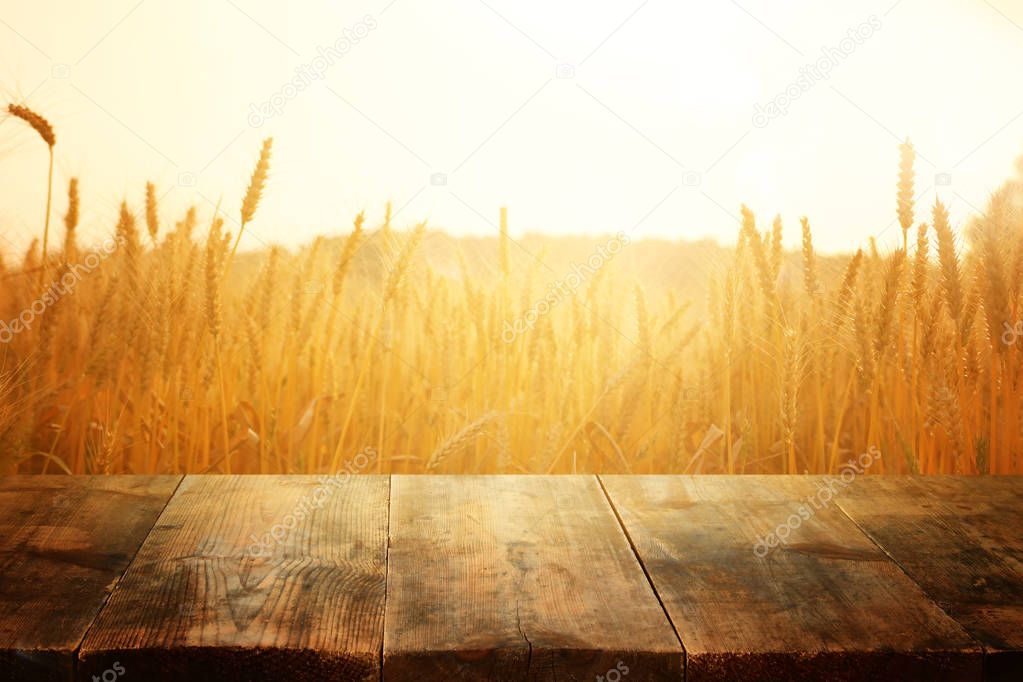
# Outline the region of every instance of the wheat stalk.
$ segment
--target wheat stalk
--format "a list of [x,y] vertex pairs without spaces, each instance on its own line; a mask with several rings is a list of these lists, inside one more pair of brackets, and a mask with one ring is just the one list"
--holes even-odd
[[964,306],[962,278],[960,271],[959,257],[955,245],[955,238],[949,223],[949,215],[947,210],[940,200],[936,200],[932,215],[932,223],[937,237],[941,284],[950,317],[962,331]]
[[442,441],[429,457],[425,468],[427,472],[433,472],[438,468],[450,457],[459,453],[473,443],[497,417],[497,413],[489,412],[468,424]]
[[64,255],[64,260],[69,261],[74,260],[77,256],[76,230],[79,219],[79,203],[78,182],[78,178],[70,178],[68,190],[68,208],[64,218],[65,228]]
[[154,247],[156,245],[159,228],[158,207],[158,202],[156,196],[155,185],[148,181],[146,185],[145,210],[147,230]]
[[40,114],[25,106],[11,103],[8,107],[8,113],[24,121],[39,134],[40,138],[45,142],[48,148],[49,158],[46,207],[42,248],[42,266],[39,273],[38,285],[41,287],[45,277],[48,255],[48,239],[52,193],[54,158],[55,134],[52,126],[48,120]]
[[908,231],[913,224],[914,186],[914,172],[913,167],[916,155],[912,143],[907,139],[899,148],[900,154],[899,172],[897,188],[897,215],[903,234],[903,251],[907,251]]
[[225,269],[229,268],[233,260],[246,226],[253,219],[263,192],[268,174],[273,138],[266,138],[263,142],[259,157],[250,179],[249,184],[243,199],[240,212],[241,222],[237,236],[229,255]]

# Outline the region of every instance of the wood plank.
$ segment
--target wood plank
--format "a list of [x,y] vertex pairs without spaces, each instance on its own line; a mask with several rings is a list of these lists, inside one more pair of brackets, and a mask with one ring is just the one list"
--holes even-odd
[[681,680],[684,653],[594,476],[395,476],[392,482],[391,533],[384,654],[384,680],[591,680],[598,679]]
[[148,680],[325,680],[379,680],[382,641],[389,484],[387,476],[335,477],[329,486],[312,476],[187,476],[83,643],[80,658],[84,680],[120,664],[133,679]]
[[871,476],[838,501],[840,507],[918,583],[923,590],[986,648],[986,679],[1023,680],[1023,477],[941,477],[894,480]]
[[0,680],[72,680],[75,652],[105,600],[145,538],[180,481],[180,476],[152,477],[144,476],[86,477],[29,475],[0,477]]
[[[836,507],[834,498],[847,494],[838,479],[785,476],[606,476],[601,478],[687,650],[687,680],[864,680],[891,679],[966,680],[981,678],[981,649],[958,624],[949,618]],[[780,526],[793,526],[784,543],[772,548],[756,543]]]

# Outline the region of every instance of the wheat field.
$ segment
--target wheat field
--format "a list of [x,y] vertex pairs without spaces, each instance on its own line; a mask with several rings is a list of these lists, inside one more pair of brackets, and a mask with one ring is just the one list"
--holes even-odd
[[[893,205],[905,248],[881,254],[875,244],[844,258],[815,255],[811,223],[801,220],[802,252],[784,252],[782,220],[764,221],[742,206],[737,247],[632,240],[626,232],[601,238],[510,237],[504,209],[493,239],[455,239],[424,225],[399,226],[389,205],[376,216],[359,215],[341,236],[320,238],[295,254],[276,247],[257,253],[236,252],[242,233],[258,222],[258,201],[271,188],[271,140],[264,142],[238,216],[163,215],[154,185],[145,185],[144,206],[123,205],[111,237],[99,246],[78,243],[78,179],[70,181],[62,231],[51,225],[49,195],[41,241],[0,263],[0,471],[91,473],[319,473],[357,467],[365,472],[488,473],[836,473],[853,456],[876,447],[882,455],[870,473],[1020,473],[1023,418],[1020,396],[1023,274],[1023,172],[993,193],[986,211],[961,227],[950,225],[945,205],[914,206],[914,151],[908,142],[899,148]],[[7,113],[37,131],[52,160],[56,135],[44,116],[11,104]]]

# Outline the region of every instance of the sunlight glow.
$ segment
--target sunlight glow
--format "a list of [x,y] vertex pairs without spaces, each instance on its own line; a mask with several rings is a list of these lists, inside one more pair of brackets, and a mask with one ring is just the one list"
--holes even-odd
[[[141,202],[140,176],[151,178],[176,213],[194,203],[206,214],[220,200],[232,212],[241,198],[237,179],[251,163],[262,136],[275,136],[276,164],[262,217],[242,246],[251,250],[269,242],[303,244],[317,234],[342,232],[359,209],[378,215],[388,199],[400,208],[399,225],[426,218],[454,234],[492,234],[499,205],[514,207],[513,232],[586,233],[628,228],[647,215],[635,234],[733,242],[737,226],[721,206],[736,214],[743,201],[762,214],[785,208],[787,224],[807,213],[815,223],[823,251],[849,251],[894,220],[891,189],[898,142],[909,135],[920,153],[922,179],[948,173],[953,182],[938,188],[959,222],[1008,174],[1023,145],[1023,95],[1005,82],[1008,65],[1023,63],[1023,10],[1009,2],[770,2],[759,0],[726,3],[641,1],[607,4],[459,0],[272,3],[268,0],[68,3],[0,1],[0,80],[6,100],[26,101],[49,116],[59,130],[56,186],[75,174],[82,175],[84,235],[109,235],[120,199]],[[13,189],[0,207],[0,233],[4,250],[21,249],[39,228],[41,161],[25,150],[33,141],[14,126],[0,126],[0,185]],[[848,36],[867,24],[875,28],[765,126],[754,126],[754,112],[797,83],[807,66],[851,42]],[[933,203],[936,183],[920,181],[921,203]],[[268,102],[267,116],[251,116]],[[699,184],[680,182],[688,172]]]

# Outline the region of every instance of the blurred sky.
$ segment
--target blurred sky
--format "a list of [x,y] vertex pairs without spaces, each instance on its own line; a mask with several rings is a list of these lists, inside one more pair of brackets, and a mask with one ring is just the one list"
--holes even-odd
[[[268,190],[243,247],[304,243],[317,234],[347,231],[353,214],[365,208],[374,225],[391,199],[401,226],[423,219],[452,233],[494,234],[499,205],[509,205],[513,235],[529,231],[564,233],[630,231],[632,235],[734,241],[739,204],[746,201],[767,226],[777,211],[785,218],[789,246],[798,244],[798,216],[808,214],[821,251],[851,251],[875,234],[886,247],[901,241],[894,196],[899,140],[909,134],[918,148],[917,183],[920,204],[930,205],[937,191],[960,222],[1009,176],[1023,148],[1023,3],[1007,0],[741,2],[453,0],[298,1],[240,0],[110,0],[82,2],[0,0],[0,97],[36,108],[54,122],[58,138],[54,211],[59,235],[68,177],[81,176],[84,234],[93,239],[112,230],[121,197],[141,208],[146,178],[157,182],[165,224],[177,219],[191,202],[207,217],[217,202],[235,217],[262,137],[274,135],[274,157]],[[20,121],[0,118],[0,248],[10,253],[41,232],[45,196],[46,148]],[[754,113],[793,85],[796,93],[785,114],[753,122]],[[340,39],[345,52],[326,67],[316,56]],[[284,87],[300,72],[322,75],[297,92]],[[827,79],[806,70],[826,53],[833,55]],[[271,116],[252,116],[253,107],[272,100],[279,105]]]

